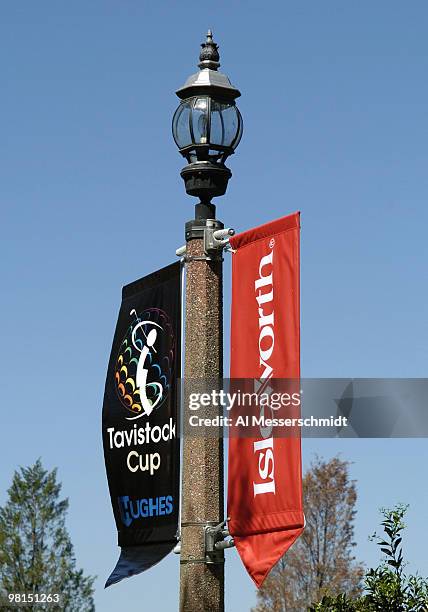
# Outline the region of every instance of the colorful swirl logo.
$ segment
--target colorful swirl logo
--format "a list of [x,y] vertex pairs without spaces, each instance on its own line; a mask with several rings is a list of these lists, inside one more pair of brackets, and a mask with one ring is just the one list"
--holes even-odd
[[149,308],[139,313],[131,309],[130,316],[135,318],[130,325],[120,346],[114,372],[116,391],[121,403],[132,416],[128,416],[126,420],[134,420],[151,414],[154,409],[159,409],[165,402],[169,394],[173,373],[175,340],[174,331],[168,316],[164,311],[156,308]]

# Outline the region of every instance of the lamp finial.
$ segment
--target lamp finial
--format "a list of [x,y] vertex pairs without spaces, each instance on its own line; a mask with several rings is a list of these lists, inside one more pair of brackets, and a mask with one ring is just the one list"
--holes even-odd
[[219,59],[218,46],[213,40],[213,34],[210,28],[207,33],[206,40],[205,42],[201,44],[202,49],[199,57],[200,63],[197,65],[202,69],[207,68],[212,70],[216,70],[220,67]]

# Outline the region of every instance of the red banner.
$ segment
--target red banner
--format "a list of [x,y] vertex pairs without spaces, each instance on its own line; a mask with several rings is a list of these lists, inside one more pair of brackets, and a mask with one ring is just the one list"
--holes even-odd
[[[264,387],[274,379],[299,379],[300,375],[300,255],[299,250],[300,214],[296,213],[238,235],[229,240],[233,250],[232,283],[231,359],[230,378],[255,379],[256,385]],[[290,547],[303,531],[304,519],[302,503],[301,450],[300,436],[285,437],[274,429],[260,426],[260,434],[252,438],[230,435],[229,442],[228,494],[228,526],[244,565],[258,588],[275,564]]]

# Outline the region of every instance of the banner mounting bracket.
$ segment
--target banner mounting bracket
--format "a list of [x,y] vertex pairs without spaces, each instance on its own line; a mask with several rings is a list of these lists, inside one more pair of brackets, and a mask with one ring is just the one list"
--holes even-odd
[[205,256],[186,256],[187,248],[185,244],[176,250],[176,256],[186,263],[192,261],[212,261],[222,259],[223,249],[225,252],[232,250],[229,243],[229,238],[235,234],[234,228],[224,228],[215,220],[208,219],[205,226],[198,227],[198,237],[203,238]]
[[[202,527],[204,532],[205,550],[205,558],[197,558],[181,559],[180,564],[193,563],[224,564],[224,550],[235,546],[234,538],[224,539],[230,536],[229,531],[226,526],[228,518],[220,523],[212,521],[194,521],[182,523],[182,527]],[[174,554],[181,554],[181,534],[177,533],[177,543],[173,550]]]
[[206,563],[211,564],[224,563],[224,550],[235,546],[233,538],[226,540],[226,537],[230,536],[229,530],[226,528],[227,519],[215,526],[208,524],[204,526],[205,538],[205,545]]

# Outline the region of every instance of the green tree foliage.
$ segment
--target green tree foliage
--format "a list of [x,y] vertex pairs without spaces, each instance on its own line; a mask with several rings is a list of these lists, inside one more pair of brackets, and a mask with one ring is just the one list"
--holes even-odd
[[349,463],[336,457],[328,461],[316,457],[303,478],[303,495],[306,523],[304,532],[292,547],[273,569],[257,594],[258,603],[253,612],[300,612],[307,609],[313,601],[317,601],[325,595],[343,592],[355,597],[361,593],[361,580],[364,573],[363,567],[355,561],[352,551],[353,547],[355,508],[357,496],[355,482],[349,478]]
[[[70,612],[89,612],[94,610],[93,593],[93,577],[85,577],[82,570],[77,570],[72,545],[65,526],[65,518],[68,507],[68,499],[59,500],[61,487],[56,478],[56,470],[49,472],[44,469],[39,459],[34,465],[15,472],[5,505],[0,508],[0,592],[4,595],[8,593],[61,593],[62,603],[58,610]],[[25,610],[53,610],[52,604],[49,608],[39,605],[26,606]]]
[[403,554],[401,545],[403,532],[405,525],[403,519],[408,507],[399,505],[392,509],[382,509],[384,535],[380,537],[374,534],[371,539],[376,541],[383,554],[383,560],[377,568],[367,570],[364,581],[366,591],[360,598],[349,599],[343,594],[336,596],[324,596],[321,601],[310,608],[310,612],[426,612],[428,608],[428,580],[418,576],[405,576],[404,569]]

